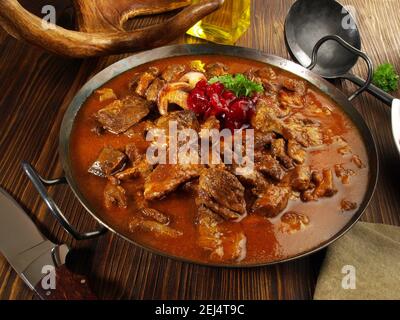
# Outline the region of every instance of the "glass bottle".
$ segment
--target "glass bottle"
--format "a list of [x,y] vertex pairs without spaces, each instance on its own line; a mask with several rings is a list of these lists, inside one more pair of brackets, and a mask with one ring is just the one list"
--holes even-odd
[[[218,10],[197,23],[192,28],[187,31],[189,35],[210,41],[223,44],[234,44],[247,30],[250,25],[250,14],[251,0],[225,0],[223,6]],[[201,1],[199,0],[193,0],[194,3]]]

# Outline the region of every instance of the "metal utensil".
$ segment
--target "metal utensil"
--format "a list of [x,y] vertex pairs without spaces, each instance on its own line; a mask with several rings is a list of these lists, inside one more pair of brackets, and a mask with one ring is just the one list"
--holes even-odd
[[[400,103],[397,99],[372,84],[367,84],[370,79],[366,81],[350,72],[360,56],[369,64],[369,68],[372,68],[372,63],[368,57],[360,51],[361,47],[360,34],[356,23],[350,12],[338,2],[333,0],[298,0],[292,5],[285,22],[285,40],[287,48],[292,58],[327,79],[346,79],[361,87],[351,98],[356,97],[364,87],[367,91],[387,105],[391,106]],[[392,126],[397,147],[400,153],[400,135],[394,126],[400,121],[400,113],[392,112]],[[369,78],[372,74],[370,69]]]
[[[86,281],[83,277],[74,275],[64,266],[69,250],[67,246],[54,244],[43,236],[32,221],[25,212],[13,198],[4,190],[0,187],[0,251],[5,257],[13,268],[24,281],[30,289],[36,292],[40,298],[48,300],[59,299],[91,299],[95,298],[87,286]],[[55,288],[51,286],[51,274],[49,274],[54,271]],[[50,287],[42,286],[43,278]]]

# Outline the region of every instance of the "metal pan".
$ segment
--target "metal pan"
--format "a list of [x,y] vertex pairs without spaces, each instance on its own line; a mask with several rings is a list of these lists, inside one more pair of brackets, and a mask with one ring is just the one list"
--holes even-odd
[[[73,99],[64,116],[59,135],[59,148],[60,160],[64,169],[65,177],[49,180],[42,178],[31,165],[23,162],[23,169],[39,192],[41,196],[54,216],[69,233],[77,240],[89,239],[102,235],[106,230],[110,230],[128,241],[157,254],[184,261],[212,266],[233,267],[250,267],[268,265],[288,261],[309,255],[327,246],[339,238],[353,226],[359,219],[368,205],[375,189],[378,175],[378,158],[376,146],[374,139],[364,120],[345,95],[330,83],[316,74],[293,62],[252,49],[231,46],[207,45],[176,45],[155,49],[137,54],[116,62],[96,75],[82,87]],[[149,62],[165,58],[185,55],[223,55],[249,59],[268,64],[287,71],[313,84],[337,103],[353,122],[358,129],[364,141],[369,161],[369,178],[368,187],[364,198],[357,211],[349,222],[331,238],[313,248],[295,256],[265,263],[249,264],[226,264],[204,263],[170,255],[142,245],[133,241],[125,236],[115,228],[102,220],[81,192],[71,170],[72,166],[69,149],[71,133],[76,116],[83,104],[92,92],[113,78],[130,69]],[[47,193],[46,186],[60,183],[68,183],[76,196],[84,207],[101,226],[99,230],[87,233],[80,233],[72,226],[53,200]]]

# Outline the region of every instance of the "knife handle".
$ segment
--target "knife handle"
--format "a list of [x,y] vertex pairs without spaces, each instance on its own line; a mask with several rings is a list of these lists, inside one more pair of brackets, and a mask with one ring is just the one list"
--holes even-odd
[[55,269],[55,275],[56,283],[55,289],[43,289],[42,280],[35,286],[35,291],[42,300],[97,300],[97,298],[88,285],[88,281],[85,277],[72,273],[65,265],[61,265]]

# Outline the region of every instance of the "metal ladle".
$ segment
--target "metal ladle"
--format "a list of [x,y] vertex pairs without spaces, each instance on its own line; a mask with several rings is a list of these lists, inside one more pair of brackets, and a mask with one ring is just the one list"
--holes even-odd
[[[346,79],[361,87],[349,99],[351,100],[361,93],[364,89],[387,105],[392,106],[392,129],[397,148],[400,153],[400,101],[377,87],[371,84],[372,71],[372,62],[361,50],[361,42],[359,30],[354,19],[348,10],[335,0],[298,0],[292,5],[285,22],[285,41],[288,50],[293,59],[327,79]],[[366,81],[350,72],[360,56],[365,60],[370,72]]]

